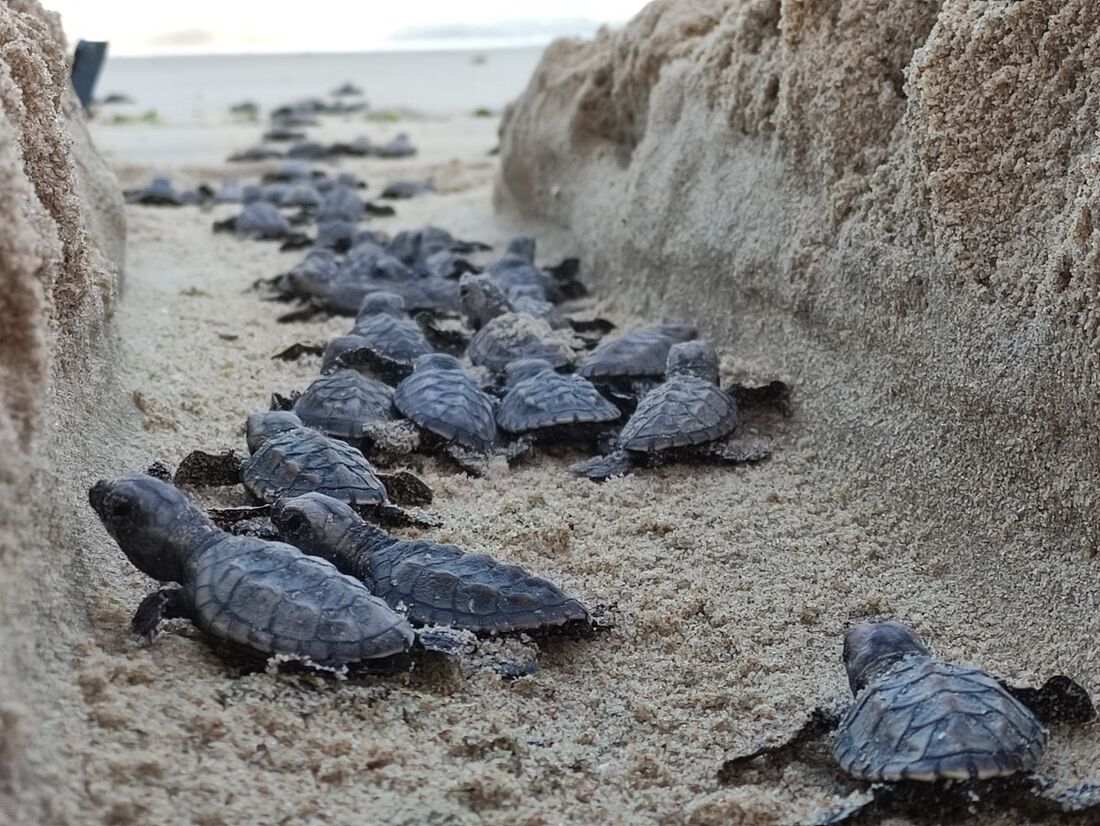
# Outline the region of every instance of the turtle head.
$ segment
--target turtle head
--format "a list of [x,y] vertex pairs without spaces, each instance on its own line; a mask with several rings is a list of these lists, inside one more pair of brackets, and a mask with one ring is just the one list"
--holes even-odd
[[131,475],[97,481],[89,491],[89,501],[105,527],[132,564],[150,577],[163,582],[180,582],[182,578],[182,561],[194,547],[199,537],[218,532],[202,512],[174,486],[146,475]]
[[415,360],[414,365],[416,371],[433,369],[438,370],[462,370],[462,363],[455,357],[451,355],[442,353],[431,353],[419,357]]
[[899,660],[912,655],[930,656],[929,651],[912,628],[900,622],[891,620],[882,622],[862,622],[850,628],[845,635],[843,650],[843,659],[852,692],[856,695],[879,673]]
[[253,454],[263,443],[278,435],[299,428],[303,427],[301,420],[294,413],[287,411],[269,411],[249,415],[246,424],[246,437],[249,450]]
[[325,348],[320,371],[323,376],[346,368],[354,369],[359,360],[355,355],[357,351],[373,349],[372,341],[362,336],[352,334],[332,339]]
[[713,384],[719,384],[719,363],[716,351],[708,342],[694,340],[675,344],[670,348],[667,361],[667,375],[691,375]]
[[544,359],[522,359],[509,363],[505,369],[507,386],[512,387],[525,380],[534,377],[547,370],[553,370],[552,364]]
[[401,296],[390,292],[378,292],[367,295],[363,300],[358,312],[358,319],[376,315],[386,315],[394,317],[405,317],[405,302]]
[[351,550],[354,546],[349,535],[353,528],[364,524],[364,520],[347,504],[326,495],[314,492],[291,498],[281,498],[272,506],[271,517],[282,538],[307,553],[334,561],[342,547]]
[[464,310],[476,324],[483,324],[509,311],[510,307],[508,299],[503,289],[488,276],[483,274],[465,273],[460,280],[460,300]]
[[505,252],[505,257],[513,257],[522,259],[528,263],[533,264],[536,256],[536,239],[532,236],[520,234],[512,237],[508,243]]

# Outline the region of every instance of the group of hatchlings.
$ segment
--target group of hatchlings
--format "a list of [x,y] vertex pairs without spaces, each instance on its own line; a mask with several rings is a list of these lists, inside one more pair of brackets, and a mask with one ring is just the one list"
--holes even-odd
[[[273,285],[280,297],[301,299],[315,311],[356,315],[351,332],[322,346],[322,372],[305,390],[247,418],[248,458],[195,453],[177,471],[176,482],[241,482],[265,507],[270,524],[216,522],[160,473],[131,475],[95,483],[88,498],[106,528],[135,567],[167,586],[144,598],[131,621],[135,633],[152,638],[162,619],[187,618],[219,644],[251,655],[344,673],[351,666],[403,660],[420,651],[462,656],[490,636],[568,631],[588,633],[610,623],[550,581],[485,555],[427,539],[401,539],[374,523],[415,519],[394,502],[430,502],[430,490],[410,473],[378,470],[416,450],[440,453],[471,473],[483,473],[494,454],[513,462],[537,445],[566,446],[601,454],[572,466],[576,474],[600,481],[640,466],[692,456],[739,464],[766,459],[769,445],[757,438],[733,439],[740,402],[786,405],[785,385],[721,388],[717,353],[687,325],[661,324],[600,341],[610,324],[574,321],[562,312],[561,302],[583,292],[574,266],[538,267],[533,238],[515,237],[502,257],[480,269],[458,255],[481,248],[429,227],[388,240],[370,232],[336,249],[319,246]],[[1100,787],[1086,782],[1065,788],[1035,770],[1047,741],[1047,724],[1084,723],[1095,713],[1087,692],[1067,677],[1053,677],[1040,690],[1013,688],[981,670],[935,659],[912,629],[896,621],[857,624],[845,634],[843,658],[855,700],[842,714],[819,708],[791,739],[728,758],[719,773],[720,783],[733,784],[835,727],[830,752],[842,771],[866,783],[805,822],[830,824],[877,817],[889,809],[927,806],[932,793],[942,812],[1009,797],[1017,805],[1099,818]]]

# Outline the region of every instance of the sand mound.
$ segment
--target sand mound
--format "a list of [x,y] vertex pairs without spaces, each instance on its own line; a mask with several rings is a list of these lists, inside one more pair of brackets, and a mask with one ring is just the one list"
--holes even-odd
[[559,41],[550,47],[528,89],[506,117],[497,204],[566,227],[589,268],[624,308],[700,319],[737,354],[776,362],[795,377],[805,398],[831,420],[826,445],[866,468],[889,467],[897,507],[914,508],[984,537],[1031,528],[1057,528],[1043,541],[1095,552],[1100,441],[1096,434],[1100,377],[1097,211],[1100,199],[1097,79],[1100,75],[1100,8],[1088,2],[969,3],[862,2],[834,4],[657,0],[621,32],[602,32],[593,42]]
[[26,614],[39,602],[26,573],[43,562],[32,547],[51,508],[30,487],[45,482],[39,440],[51,382],[62,383],[80,374],[96,332],[101,328],[116,292],[123,251],[124,235],[121,194],[112,174],[90,145],[77,100],[71,91],[63,39],[56,15],[46,13],[35,0],[15,0],[0,6],[0,177],[6,184],[0,211],[0,316],[4,327],[0,342],[0,622],[4,629],[0,642],[0,795],[17,779],[30,752],[45,747],[30,733],[34,725],[11,696],[27,698],[25,659],[33,657],[33,637],[18,633],[34,623]]

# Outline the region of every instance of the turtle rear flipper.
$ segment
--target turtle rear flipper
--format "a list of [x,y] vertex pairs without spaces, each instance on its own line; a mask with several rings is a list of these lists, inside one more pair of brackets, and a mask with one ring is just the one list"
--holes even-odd
[[736,785],[741,772],[751,768],[750,764],[761,759],[765,759],[773,763],[785,761],[794,757],[801,747],[836,729],[841,719],[840,709],[824,706],[819,706],[813,710],[800,727],[782,741],[761,746],[749,752],[728,757],[723,763],[718,772],[718,782],[725,785]]
[[1058,790],[1055,779],[1040,773],[1033,773],[1027,777],[1029,781],[1026,790],[1033,798],[1033,805],[1037,802],[1046,814],[1056,813],[1075,814],[1100,810],[1100,784],[1085,781]]
[[1039,689],[1028,687],[1012,687],[1002,680],[998,681],[1009,693],[1026,706],[1046,725],[1065,723],[1085,723],[1095,718],[1095,708],[1087,691],[1080,685],[1065,675],[1055,675],[1047,680]]
[[131,620],[132,632],[150,642],[156,635],[160,622],[165,619],[184,618],[191,619],[193,612],[181,588],[164,588],[151,593],[143,599]]
[[570,465],[570,471],[577,475],[586,477],[594,481],[601,482],[615,476],[624,476],[632,472],[634,468],[634,460],[624,451],[617,451],[605,456],[600,456]]

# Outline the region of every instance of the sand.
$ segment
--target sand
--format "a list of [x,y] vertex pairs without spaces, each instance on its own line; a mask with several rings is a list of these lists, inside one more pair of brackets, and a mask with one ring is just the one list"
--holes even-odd
[[[399,217],[374,221],[388,231],[434,222],[462,237],[498,244],[517,226],[537,229],[546,261],[579,251],[599,295],[583,309],[607,313],[622,326],[677,316],[701,323],[723,353],[726,378],[786,376],[796,388],[793,416],[746,423],[774,440],[774,457],[761,466],[733,468],[669,466],[597,486],[568,476],[569,456],[545,457],[474,480],[430,459],[418,469],[436,491],[437,538],[484,550],[554,578],[588,602],[612,605],[615,628],[593,639],[547,643],[538,673],[514,682],[433,661],[402,675],[334,679],[249,671],[221,657],[186,623],[172,623],[152,646],[138,646],[127,630],[132,610],[153,584],[129,565],[85,504],[87,486],[98,477],[180,459],[190,449],[244,448],[243,419],[277,392],[303,388],[317,369],[316,358],[288,364],[270,357],[295,341],[319,341],[345,330],[346,320],[276,325],[284,306],[262,302],[249,286],[298,260],[267,245],[210,233],[211,222],[234,211],[127,207],[126,278],[113,320],[76,370],[58,366],[37,434],[42,469],[21,534],[7,616],[5,696],[0,711],[0,802],[13,822],[142,824],[321,823],[339,824],[797,823],[847,790],[830,770],[803,761],[726,789],[716,779],[725,754],[792,731],[815,704],[845,696],[839,639],[853,619],[891,614],[911,622],[941,656],[974,661],[1013,681],[1033,683],[1062,671],[1097,691],[1095,560],[1077,534],[1015,513],[1017,488],[1040,481],[1023,473],[995,511],[988,492],[966,487],[981,465],[930,487],[914,466],[939,460],[933,446],[958,422],[939,396],[916,405],[911,396],[937,385],[843,336],[869,313],[835,299],[816,326],[804,330],[785,299],[770,303],[760,283],[775,283],[702,231],[705,202],[689,209],[700,249],[685,259],[688,232],[672,212],[619,216],[607,194],[640,185],[576,155],[593,180],[582,187],[545,145],[506,138],[505,184],[528,216],[493,213],[495,122],[453,117],[379,126],[335,121],[321,137],[408,130],[424,152],[416,160],[347,162],[378,190],[391,178],[434,175],[444,192],[397,204]],[[95,126],[92,134],[127,187],[167,170],[182,184],[230,173],[221,158],[251,139],[238,127],[194,128]],[[739,240],[772,250],[787,224],[766,220],[786,205],[808,214],[812,196],[782,190],[782,166],[740,148],[755,185],[781,194]],[[1070,779],[1100,776],[1096,728],[1055,732],[1043,767]],[[609,118],[612,133],[644,136],[639,89],[627,84]],[[666,39],[674,45],[697,31],[689,10],[722,4],[685,3],[683,31]],[[525,190],[515,170],[525,145],[532,189]],[[740,273],[728,282],[701,279],[706,266]],[[680,298],[696,275],[707,303]],[[1006,812],[976,822],[1006,825],[1028,821]],[[688,98],[685,113],[702,118],[703,106]],[[601,143],[600,162],[623,168]],[[822,264],[815,272],[826,284],[836,273]],[[961,452],[970,463],[986,444]]]

